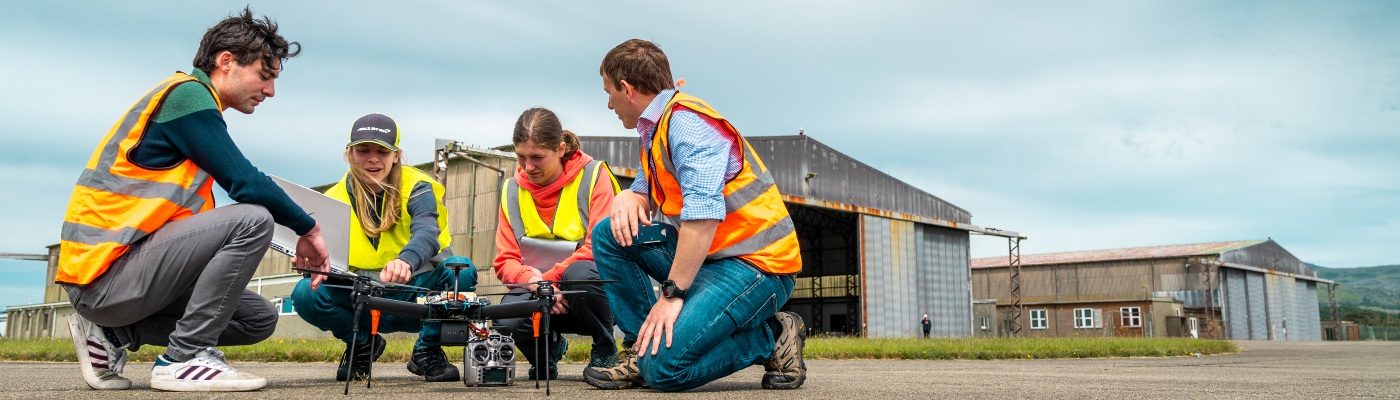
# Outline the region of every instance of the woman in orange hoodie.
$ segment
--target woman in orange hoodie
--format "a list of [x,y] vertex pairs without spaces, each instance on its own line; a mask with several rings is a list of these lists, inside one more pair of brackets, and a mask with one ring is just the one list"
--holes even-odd
[[[504,184],[496,238],[497,254],[492,264],[500,281],[509,284],[529,284],[528,288],[515,288],[502,299],[502,303],[526,301],[538,281],[581,280],[598,280],[598,272],[592,256],[591,233],[594,225],[609,215],[612,199],[619,189],[617,182],[605,163],[581,152],[577,135],[563,129],[556,115],[545,108],[532,108],[522,113],[515,126],[513,140],[518,166],[514,175]],[[616,361],[616,346],[613,336],[613,317],[601,285],[569,285],[566,290],[580,290],[585,292],[558,296],[551,312],[550,332],[541,332],[548,340],[540,346],[550,346],[550,360],[546,361],[549,378],[557,377],[557,363],[568,348],[560,333],[587,335],[594,339],[589,366],[608,367]],[[497,325],[512,337],[531,364],[529,379],[537,379],[542,361],[536,359],[533,327],[530,318],[500,320]]]

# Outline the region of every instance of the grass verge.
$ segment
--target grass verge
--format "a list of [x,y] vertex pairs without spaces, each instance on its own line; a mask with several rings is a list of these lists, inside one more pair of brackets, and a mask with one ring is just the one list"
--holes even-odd
[[[1199,353],[1205,355],[1236,352],[1239,348],[1231,341],[1170,338],[1041,338],[877,339],[812,337],[807,340],[804,355],[811,359],[971,359],[975,360],[1185,356]],[[224,347],[227,357],[233,361],[282,362],[337,362],[344,349],[343,343],[333,339],[272,339],[255,345]],[[31,361],[76,362],[76,356],[70,340],[22,340],[0,339],[0,361]],[[409,337],[390,337],[381,362],[407,362],[414,340]],[[586,362],[591,346],[590,339],[572,338],[564,360],[568,362]],[[163,351],[164,347],[144,346],[130,357],[132,362],[149,362]],[[461,362],[461,348],[447,348],[450,361]]]

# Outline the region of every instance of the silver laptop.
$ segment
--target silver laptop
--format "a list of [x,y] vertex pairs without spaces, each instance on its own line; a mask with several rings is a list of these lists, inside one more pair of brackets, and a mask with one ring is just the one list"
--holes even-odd
[[[326,248],[329,253],[331,269],[343,272],[348,272],[349,229],[350,211],[349,205],[329,197],[323,194],[275,176],[268,175],[291,199],[312,216],[320,225]],[[272,242],[270,247],[278,252],[294,257],[298,235],[289,228],[276,224]]]

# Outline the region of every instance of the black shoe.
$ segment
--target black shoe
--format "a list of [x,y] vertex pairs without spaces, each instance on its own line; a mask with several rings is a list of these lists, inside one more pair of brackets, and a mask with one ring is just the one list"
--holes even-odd
[[[553,380],[558,379],[558,371],[557,364],[567,352],[569,346],[567,341],[561,337],[554,341],[554,346],[550,351],[550,359],[548,363],[548,379]],[[531,362],[531,367],[528,374],[529,380],[538,380],[538,370],[535,368],[537,360],[527,357]]]
[[372,365],[384,352],[386,345],[385,339],[378,335],[374,335],[363,344],[354,345],[354,361],[350,360],[351,345],[348,343],[337,370],[336,381],[354,380],[363,380],[369,375]]
[[805,382],[806,368],[803,353],[806,334],[805,325],[801,317],[791,312],[779,312],[774,316],[781,327],[779,331],[775,332],[776,340],[774,351],[769,360],[765,365],[765,373],[762,379],[762,387],[766,389],[797,389]]
[[429,382],[448,382],[460,379],[459,370],[446,359],[445,353],[440,346],[433,346],[422,349],[415,349],[407,365],[408,370],[415,375],[423,376]]
[[[558,380],[558,372],[557,365],[550,365],[548,368],[548,380]],[[531,365],[528,375],[529,380],[538,380],[538,370]]]

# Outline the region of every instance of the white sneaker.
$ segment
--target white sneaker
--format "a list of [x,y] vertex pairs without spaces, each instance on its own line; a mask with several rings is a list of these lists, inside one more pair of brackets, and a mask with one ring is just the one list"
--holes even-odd
[[120,375],[127,360],[125,348],[116,346],[107,339],[101,327],[74,313],[69,319],[70,331],[84,381],[93,389],[102,390],[124,390],[130,388],[132,382]]
[[199,351],[194,358],[184,362],[174,362],[163,354],[158,357],[152,370],[151,388],[168,391],[195,392],[222,391],[248,391],[257,390],[266,386],[266,379],[250,374],[240,372],[228,365],[222,352],[214,348],[209,348]]

